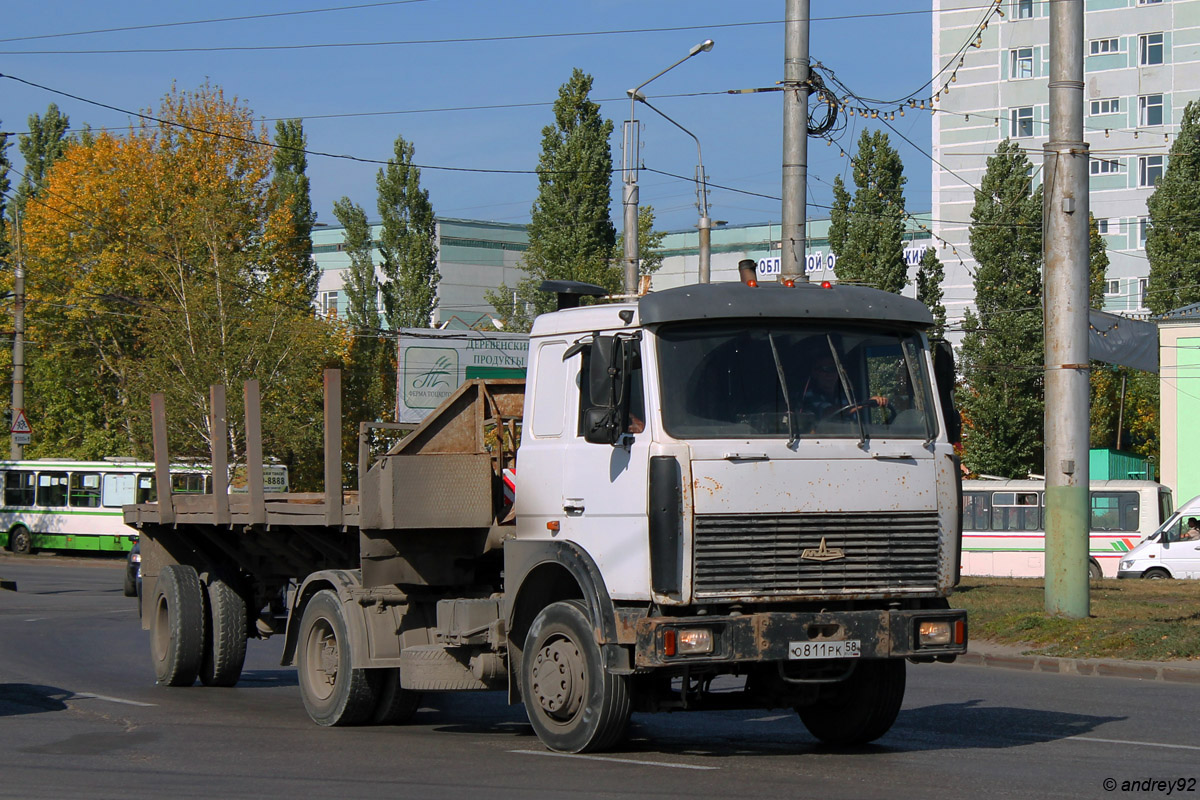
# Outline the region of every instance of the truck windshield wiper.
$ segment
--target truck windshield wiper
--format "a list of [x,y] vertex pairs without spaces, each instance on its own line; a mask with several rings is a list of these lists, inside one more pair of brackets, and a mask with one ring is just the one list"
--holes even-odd
[[826,334],[827,341],[837,370],[842,387],[848,401],[849,406],[858,408],[854,415],[860,435],[860,448],[865,450],[867,446],[867,434],[862,417],[867,409],[859,406],[841,359],[830,335]]
[[775,341],[773,332],[768,332],[768,339],[771,349],[780,385],[785,403],[789,436],[788,445],[790,447],[798,443],[799,424],[792,407],[784,369],[779,354]]

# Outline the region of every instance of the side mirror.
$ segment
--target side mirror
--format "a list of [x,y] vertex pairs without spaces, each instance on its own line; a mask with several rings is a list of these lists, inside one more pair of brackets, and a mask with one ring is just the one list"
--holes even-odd
[[615,445],[620,442],[627,427],[629,410],[629,377],[631,370],[631,342],[628,338],[596,335],[590,345],[588,355],[588,403],[583,416],[583,430],[585,440],[591,443]]
[[616,409],[601,407],[589,407],[584,414],[583,427],[585,441],[595,444],[615,444],[620,441],[623,427],[618,424]]
[[954,394],[956,373],[953,349],[950,343],[944,340],[935,341],[933,353],[934,375],[941,408],[947,427],[947,435],[950,442],[956,445],[961,444],[962,424],[961,417],[954,402]]

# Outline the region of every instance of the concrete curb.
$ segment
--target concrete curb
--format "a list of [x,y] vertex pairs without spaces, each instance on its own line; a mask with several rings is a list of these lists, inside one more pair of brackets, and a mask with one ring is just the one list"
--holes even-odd
[[1005,668],[1036,672],[1160,681],[1200,686],[1200,662],[1188,661],[1174,662],[1155,662],[1060,658],[1022,653],[1019,648],[990,645],[979,647],[973,645],[971,652],[958,657],[956,663],[977,666]]

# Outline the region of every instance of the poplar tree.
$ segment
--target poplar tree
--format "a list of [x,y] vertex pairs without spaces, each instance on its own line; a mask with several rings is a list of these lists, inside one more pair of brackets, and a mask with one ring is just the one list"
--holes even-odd
[[391,329],[429,327],[437,301],[436,292],[440,277],[437,268],[436,222],[428,191],[420,186],[420,169],[413,163],[414,147],[399,135],[394,142],[394,156],[377,175],[378,207],[382,223],[379,247],[385,279],[382,288],[386,320]]
[[934,320],[934,326],[930,332],[930,339],[943,339],[945,335],[946,311],[943,301],[943,290],[941,285],[944,280],[944,268],[933,247],[929,247],[922,255],[916,277],[916,298],[928,307]]
[[[344,418],[351,427],[361,420],[381,420],[389,417],[394,404],[395,373],[390,341],[381,335],[378,302],[380,287],[372,257],[372,243],[370,227],[364,210],[345,196],[333,204],[334,215],[344,229],[344,251],[351,262],[344,275],[343,290],[347,299],[344,323],[350,339],[346,359],[345,392],[346,406]],[[348,435],[342,440],[348,444],[356,442],[356,435]],[[354,453],[347,451],[347,458],[352,457]]]
[[7,210],[8,192],[11,184],[8,176],[11,166],[7,152],[9,147],[8,134],[0,131],[0,259],[6,258],[9,250],[7,223]]
[[63,156],[69,144],[67,133],[69,126],[69,117],[60,113],[56,104],[50,103],[44,117],[35,114],[28,116],[28,132],[18,137],[19,149],[25,161],[25,173],[17,188],[17,196],[14,204],[18,213],[23,213],[27,200],[40,189],[51,166]]
[[837,256],[836,273],[839,282],[863,284],[898,293],[908,284],[907,266],[904,260],[904,227],[905,205],[903,190],[906,180],[901,159],[883,131],[862,131],[857,153],[852,162],[855,191],[852,202],[840,178],[835,179],[833,207],[831,213],[830,245]]
[[1149,224],[1145,248],[1150,264],[1147,306],[1152,312],[1159,314],[1200,301],[1200,177],[1200,102],[1192,101],[1185,107],[1179,132],[1170,148],[1165,171],[1154,192],[1148,200]]
[[307,142],[300,119],[277,121],[274,142],[276,146],[272,161],[273,172],[270,193],[272,206],[288,209],[290,216],[289,236],[282,244],[269,284],[274,283],[277,291],[283,296],[293,298],[297,304],[312,305],[316,298],[320,274],[320,270],[312,256],[312,230],[317,216],[311,207],[310,182],[306,174],[307,160],[305,151]]
[[599,105],[589,99],[593,77],[576,68],[567,82],[562,85],[553,107],[554,123],[542,129],[542,150],[537,169],[539,192],[532,209],[528,230],[529,244],[521,267],[528,276],[519,282],[515,290],[504,285],[486,295],[510,330],[528,330],[535,315],[555,309],[555,297],[538,290],[543,280],[576,280],[596,284],[614,292],[622,286],[622,270],[615,260],[616,233],[610,217],[612,161],[609,141],[614,123],[601,117]]
[[976,262],[975,284],[976,310],[965,314],[960,364],[964,387],[958,397],[964,420],[964,461],[973,472],[1011,477],[1043,472],[1044,389],[1043,374],[1044,344],[1042,310],[1042,188],[1031,189],[1032,166],[1019,145],[1005,139],[989,159],[971,213],[970,246]]

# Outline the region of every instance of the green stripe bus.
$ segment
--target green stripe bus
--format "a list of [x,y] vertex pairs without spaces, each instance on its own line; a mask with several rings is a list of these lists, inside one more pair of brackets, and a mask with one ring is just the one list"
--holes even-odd
[[[37,550],[68,550],[128,552],[137,537],[137,532],[123,523],[122,506],[127,504],[156,502],[154,463],[124,459],[111,459],[100,461],[78,461],[63,459],[40,459],[23,461],[0,461],[0,489],[3,503],[0,507],[0,546],[18,554],[27,554]],[[172,466],[172,492],[176,494],[211,494],[212,488],[208,468],[201,466]],[[267,491],[287,491],[286,466],[267,465]]]

